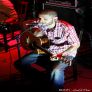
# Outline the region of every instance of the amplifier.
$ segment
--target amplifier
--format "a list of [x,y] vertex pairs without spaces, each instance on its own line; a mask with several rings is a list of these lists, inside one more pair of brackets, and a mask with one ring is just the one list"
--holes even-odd
[[78,26],[76,25],[78,24],[77,21],[78,20],[76,14],[77,16],[75,9],[75,7],[67,4],[57,3],[51,2],[47,2],[43,4],[43,11],[45,9],[50,10],[48,9],[53,10],[55,10],[58,14],[58,18],[64,20],[68,22],[74,26],[75,26],[76,30]]

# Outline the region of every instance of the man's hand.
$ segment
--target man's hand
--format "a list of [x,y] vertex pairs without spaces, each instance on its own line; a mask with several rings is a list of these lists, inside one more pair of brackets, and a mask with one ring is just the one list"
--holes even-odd
[[52,55],[50,58],[51,61],[61,61],[69,65],[70,66],[71,66],[73,58],[72,56],[62,56],[62,54],[58,54],[56,55]]
[[64,51],[62,54],[63,57],[68,56],[70,52],[68,51]]
[[27,44],[30,44],[30,38],[28,36],[26,40]]
[[52,55],[50,58],[51,61],[58,61],[59,59],[56,55]]
[[71,66],[73,58],[72,56],[66,56],[62,58],[62,62],[64,62],[68,64],[70,66]]
[[61,53],[59,54],[55,54],[50,57],[51,62],[52,61],[55,61],[62,60],[62,54]]

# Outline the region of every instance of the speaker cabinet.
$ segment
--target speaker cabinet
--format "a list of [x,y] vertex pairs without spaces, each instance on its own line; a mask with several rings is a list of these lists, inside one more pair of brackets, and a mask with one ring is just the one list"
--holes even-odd
[[70,5],[65,4],[61,4],[49,2],[47,2],[43,4],[43,11],[45,9],[50,10],[48,9],[53,10],[55,10],[58,14],[58,18],[64,20],[68,22],[74,26],[75,26],[76,31],[78,27],[77,25],[78,23],[77,22],[77,18],[75,10],[75,7]]

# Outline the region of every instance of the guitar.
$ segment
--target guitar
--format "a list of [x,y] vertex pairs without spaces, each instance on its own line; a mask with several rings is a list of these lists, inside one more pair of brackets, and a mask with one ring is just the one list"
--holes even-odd
[[[44,54],[48,54],[50,56],[50,60],[53,61],[61,61],[67,63],[69,64],[67,65],[71,65],[71,59],[70,61],[65,58],[67,57],[62,56],[62,53],[60,53],[56,55],[55,56],[46,49],[44,47],[44,43],[46,46],[48,42],[49,45],[49,41],[45,38],[37,37],[33,36],[35,35],[29,32],[30,31],[25,31],[21,37],[20,40],[20,42],[23,47],[28,50],[28,49],[33,50],[39,49],[44,52],[46,53]],[[28,37],[30,42],[27,43],[27,40],[26,40]],[[38,52],[38,54],[39,54],[39,53]]]

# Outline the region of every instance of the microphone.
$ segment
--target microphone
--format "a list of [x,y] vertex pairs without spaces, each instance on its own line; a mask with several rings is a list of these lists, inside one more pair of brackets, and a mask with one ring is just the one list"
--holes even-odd
[[27,26],[34,26],[38,24],[39,23],[35,21],[30,24],[28,23],[24,24]]

